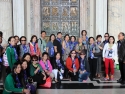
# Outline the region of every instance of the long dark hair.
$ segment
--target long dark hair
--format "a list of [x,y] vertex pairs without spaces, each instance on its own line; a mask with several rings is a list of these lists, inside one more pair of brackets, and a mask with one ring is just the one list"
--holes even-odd
[[[23,55],[22,60],[24,60],[24,59],[27,55],[30,56],[30,59],[31,59],[31,56],[30,53],[26,53]],[[30,61],[31,61],[31,60]]]
[[111,42],[109,41],[111,37],[112,39],[113,37],[114,42],[113,40],[113,45],[115,43],[115,39],[114,36],[110,36],[108,40],[109,44]]
[[8,38],[8,44],[11,44],[9,43],[13,37],[15,40],[15,38],[16,37],[12,36]]
[[17,73],[16,75],[14,70],[18,67],[18,65],[22,66],[21,65],[19,61],[15,63],[14,64],[12,70],[12,72],[11,73],[15,83],[17,83],[16,77],[17,74],[18,76],[18,77],[20,81],[20,82],[22,85],[21,81],[22,77],[21,76],[21,71],[18,75]]
[[56,38],[55,34],[51,34],[49,38],[49,41],[51,41],[51,37],[54,36],[55,38],[56,40]]
[[[69,54],[70,59],[71,57],[71,55],[73,51],[75,51],[76,54],[76,51],[74,50],[71,50]],[[77,58],[77,55],[74,57]]]
[[36,35],[33,35],[31,38],[30,42],[32,42],[34,37],[36,37],[36,42],[35,43],[39,42],[38,41],[38,39]]

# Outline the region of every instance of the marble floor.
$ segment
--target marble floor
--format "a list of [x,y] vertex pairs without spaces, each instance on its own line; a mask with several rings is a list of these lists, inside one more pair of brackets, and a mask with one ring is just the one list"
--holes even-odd
[[[37,92],[37,94],[125,94],[125,85],[122,85],[116,81],[120,76],[120,74],[118,70],[115,70],[115,72],[114,81],[104,81],[104,78],[103,73],[101,79],[92,79],[94,80],[88,79],[87,82],[82,83],[77,81],[69,81],[68,79],[66,80],[61,81],[60,85],[59,83],[57,84],[53,82],[51,88],[46,88],[38,87]],[[1,87],[3,86],[3,83],[0,83],[0,85]],[[2,94],[2,88],[1,89],[0,92],[0,94]]]

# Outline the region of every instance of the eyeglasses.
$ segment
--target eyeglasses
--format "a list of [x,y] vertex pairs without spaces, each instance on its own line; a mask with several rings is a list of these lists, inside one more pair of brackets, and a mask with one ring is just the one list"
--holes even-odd
[[20,40],[23,41],[27,41],[25,40]]
[[75,53],[70,53],[73,54],[77,54]]
[[106,37],[110,37],[108,36],[103,36]]
[[34,61],[39,61],[37,60],[31,60]]
[[81,54],[79,55],[83,55],[85,54]]

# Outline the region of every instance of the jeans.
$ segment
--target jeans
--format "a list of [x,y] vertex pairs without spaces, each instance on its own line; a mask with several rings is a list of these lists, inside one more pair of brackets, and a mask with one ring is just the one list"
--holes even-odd
[[82,82],[83,80],[87,80],[88,76],[89,78],[90,73],[86,71],[87,72],[85,72],[82,74],[79,73],[79,81]]

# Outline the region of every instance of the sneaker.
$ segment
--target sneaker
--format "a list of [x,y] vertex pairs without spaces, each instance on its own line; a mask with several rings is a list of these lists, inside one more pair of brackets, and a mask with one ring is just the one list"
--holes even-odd
[[107,77],[105,77],[104,80],[107,81],[110,79]]

